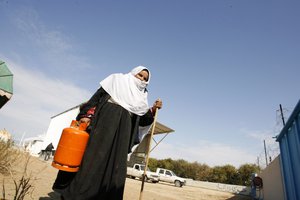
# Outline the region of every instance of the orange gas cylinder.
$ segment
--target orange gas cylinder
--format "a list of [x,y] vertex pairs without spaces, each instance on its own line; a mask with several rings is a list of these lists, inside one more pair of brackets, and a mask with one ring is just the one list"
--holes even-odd
[[84,123],[79,124],[79,122],[75,120],[73,120],[70,127],[63,129],[63,131],[58,144],[54,157],[52,164],[52,166],[60,170],[71,172],[77,172],[81,163],[82,158],[88,141],[89,135],[85,130],[86,130],[87,125],[88,124]]

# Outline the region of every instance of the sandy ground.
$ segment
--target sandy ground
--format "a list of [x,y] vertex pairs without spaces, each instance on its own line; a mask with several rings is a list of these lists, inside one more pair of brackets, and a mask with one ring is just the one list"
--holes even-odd
[[[175,187],[174,185],[162,183],[145,183],[142,195],[142,200],[250,200],[251,198],[245,196],[230,194],[232,193],[223,192],[188,186],[184,186],[181,188]],[[58,194],[53,192],[51,188],[56,176],[58,170],[51,166],[51,160],[47,161],[43,161],[42,159],[34,157],[30,157],[26,171],[27,177],[31,177],[30,183],[32,186],[29,194],[25,196],[24,200],[61,200]],[[126,179],[126,183],[124,196],[124,200],[138,200],[140,195],[141,185],[141,180]],[[13,182],[12,176],[4,176],[0,174],[1,187],[0,188],[0,199],[3,198],[3,190],[5,194],[5,199],[12,200],[15,193],[15,186]],[[15,167],[15,171],[13,178],[18,182],[24,173],[25,166],[25,162],[20,162]],[[4,185],[4,191],[3,188],[3,183]]]

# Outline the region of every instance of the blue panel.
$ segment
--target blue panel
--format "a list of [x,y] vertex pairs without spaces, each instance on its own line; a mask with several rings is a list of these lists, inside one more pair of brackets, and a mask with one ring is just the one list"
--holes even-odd
[[300,101],[299,101],[293,112],[287,122],[285,126],[277,138],[278,143],[279,142],[281,157],[281,169],[283,177],[284,182],[285,198],[287,200],[299,200],[300,198],[300,158]]

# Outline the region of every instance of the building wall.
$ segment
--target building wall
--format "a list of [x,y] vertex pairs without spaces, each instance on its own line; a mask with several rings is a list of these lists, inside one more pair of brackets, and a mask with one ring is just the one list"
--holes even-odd
[[56,149],[61,135],[64,128],[69,127],[70,127],[71,121],[75,119],[79,112],[79,106],[67,111],[52,118],[51,119],[46,135],[43,145],[42,149],[45,149],[49,143],[50,145],[51,141],[55,149]]
[[33,140],[25,141],[23,144],[25,148],[25,150],[29,152],[32,156],[39,156],[40,153],[42,149],[43,144],[43,140],[41,139],[35,139]]
[[259,176],[263,179],[263,194],[264,200],[283,200],[284,198],[283,180],[281,175],[280,160],[280,156],[277,156],[264,170],[263,172],[258,175]]

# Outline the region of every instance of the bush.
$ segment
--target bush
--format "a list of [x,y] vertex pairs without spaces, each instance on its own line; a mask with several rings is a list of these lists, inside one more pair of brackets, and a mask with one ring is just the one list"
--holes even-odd
[[14,148],[14,142],[11,140],[6,141],[0,140],[0,173],[4,175],[5,175],[9,174],[13,165],[18,159],[20,157],[20,153],[18,149]]
[[[33,187],[32,183],[33,181],[30,175],[27,175],[27,168],[29,161],[30,157],[29,154],[23,153],[18,149],[15,147],[13,141],[11,140],[6,141],[0,140],[0,173],[4,175],[8,175],[9,174],[13,182],[15,187],[14,196],[14,200],[22,200],[26,197],[25,196],[29,194],[33,191]],[[14,176],[13,166],[18,162],[22,163],[21,162],[25,159],[25,165],[23,169],[24,170],[20,179],[16,179]],[[6,200],[5,182],[3,178],[2,189],[2,197],[0,197],[0,200]]]

